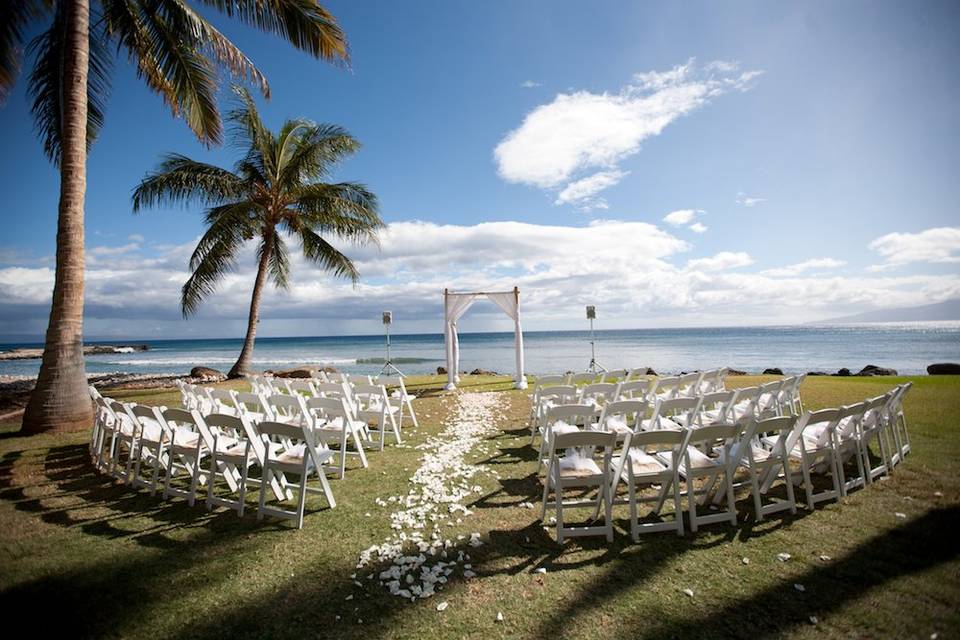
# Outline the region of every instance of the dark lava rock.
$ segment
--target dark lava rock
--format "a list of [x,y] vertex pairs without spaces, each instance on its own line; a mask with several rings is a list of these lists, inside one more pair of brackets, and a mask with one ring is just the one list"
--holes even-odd
[[189,375],[193,378],[206,382],[214,381],[215,382],[226,379],[226,375],[218,370],[208,367],[198,366],[192,368]]
[[745,376],[749,374],[746,371],[738,370],[730,368],[727,372],[727,375],[732,376]]
[[842,368],[833,375],[843,377],[852,376],[851,371],[847,368]]
[[932,364],[927,367],[927,373],[930,375],[960,375],[960,364],[956,363],[935,363],[937,364]]
[[898,375],[897,371],[893,369],[880,367],[873,365],[868,365],[856,374],[858,376],[894,376]]
[[436,370],[437,375],[445,375],[448,373],[447,372],[446,368],[442,366],[438,366]]
[[492,376],[499,375],[497,372],[485,370],[477,368],[470,372],[470,375],[483,375]]
[[826,372],[820,371],[810,371],[812,372],[807,372],[806,376],[824,376],[831,375]]
[[764,375],[783,375],[782,369],[778,368],[767,368],[761,373]]

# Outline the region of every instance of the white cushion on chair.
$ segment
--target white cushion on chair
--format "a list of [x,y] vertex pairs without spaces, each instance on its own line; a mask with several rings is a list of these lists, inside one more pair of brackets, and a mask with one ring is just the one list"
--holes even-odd
[[572,425],[562,421],[558,421],[549,426],[550,431],[554,434],[576,433],[581,430],[576,425]]
[[572,455],[567,455],[559,459],[559,467],[561,477],[586,477],[603,474],[601,469],[593,459],[574,454]]

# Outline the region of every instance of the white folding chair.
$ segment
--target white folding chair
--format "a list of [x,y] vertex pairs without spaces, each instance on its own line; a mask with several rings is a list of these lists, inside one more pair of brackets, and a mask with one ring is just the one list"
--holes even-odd
[[133,479],[133,468],[135,461],[136,451],[137,427],[136,422],[128,412],[127,405],[114,399],[108,403],[115,418],[115,428],[110,430],[111,439],[109,473],[124,482],[130,484]]
[[695,426],[708,426],[714,424],[730,424],[735,422],[732,415],[732,408],[736,395],[735,391],[716,391],[703,394],[698,412],[695,417]]
[[[872,483],[876,478],[885,474],[889,474],[892,454],[891,449],[891,433],[888,427],[888,414],[887,407],[896,391],[891,391],[884,395],[873,398],[866,401],[864,414],[860,424],[860,454],[863,460],[864,469],[867,483]],[[879,462],[875,465],[871,465],[870,446],[875,439],[879,448]]]
[[[754,520],[761,521],[766,516],[786,510],[796,514],[796,503],[793,480],[790,465],[789,444],[793,435],[797,432],[798,420],[796,416],[784,416],[765,419],[760,421],[750,418],[744,424],[740,439],[730,450],[731,475],[726,481],[733,482],[733,477],[738,469],[744,469],[748,475],[748,481],[754,504]],[[773,481],[780,477],[784,479],[786,499],[771,499],[765,503],[762,497],[768,493]],[[770,481],[764,489],[763,483],[769,476]],[[714,502],[720,499],[719,491]]]
[[646,400],[620,400],[604,405],[596,429],[608,431],[615,433],[619,441],[623,441],[627,436],[640,430],[641,422],[646,416],[649,406]]
[[[254,444],[254,439],[250,437],[251,427],[242,416],[223,414],[211,414],[204,417],[207,426],[213,435],[213,445],[210,450],[206,503],[208,511],[215,506],[224,506],[234,510],[242,517],[245,510],[245,502],[248,485],[260,485],[260,481],[249,478],[250,468],[261,462]],[[229,489],[228,495],[217,494],[217,478],[223,478]],[[277,447],[273,442],[268,445],[261,440],[261,444],[264,448],[270,446]]]
[[402,431],[403,419],[409,417],[414,428],[418,427],[418,421],[412,403],[413,397],[408,392],[405,385],[403,376],[378,376],[377,383],[387,387],[391,403],[399,408],[398,426]]
[[680,381],[679,377],[673,376],[669,377],[659,378],[654,379],[654,383],[651,388],[650,395],[651,401],[655,399],[665,400],[669,400],[677,397],[678,395]]
[[577,432],[583,429],[591,429],[594,423],[594,419],[598,414],[592,405],[568,404],[549,407],[546,412],[543,423],[539,453],[540,464],[547,463],[550,447],[550,441],[556,434]]
[[644,379],[640,380],[627,380],[619,383],[616,395],[616,400],[647,400],[649,395],[649,390],[651,384],[649,380]]
[[753,387],[746,387],[735,390],[735,396],[729,408],[729,418],[731,423],[742,421],[748,419],[753,419],[758,417],[757,404],[762,389],[758,386]]
[[[686,442],[688,432],[668,429],[630,434],[624,446],[624,453],[612,459],[613,477],[610,494],[612,504],[629,504],[630,512],[631,534],[634,541],[638,541],[640,533],[675,530],[679,536],[684,532],[683,515],[678,471],[681,453]],[[667,497],[672,495],[674,505],[674,521],[642,522],[642,518],[652,515],[659,516]],[[649,485],[661,485],[657,497],[644,498],[639,495],[639,490]],[[648,514],[641,516],[638,508],[641,502],[653,502],[657,504]],[[627,484],[628,496],[626,500],[617,498],[617,488],[621,481]]]
[[788,379],[781,379],[760,385],[760,390],[755,409],[757,418],[762,420],[766,418],[782,416],[782,411],[780,403],[781,391]]
[[641,430],[645,431],[663,429],[681,429],[694,424],[700,405],[700,398],[674,398],[670,399],[659,399],[655,402],[651,417],[641,421]]
[[209,388],[205,388],[209,402],[209,410],[202,415],[214,413],[233,415],[238,415],[238,410],[235,403],[233,393],[230,389]]
[[626,379],[629,372],[627,369],[616,369],[603,372],[600,378],[600,382],[616,383]]
[[366,423],[367,429],[371,436],[379,435],[379,449],[383,451],[387,434],[391,432],[396,444],[400,444],[402,440],[396,417],[397,407],[391,404],[384,385],[358,384],[354,386],[353,394],[356,405],[355,415],[357,420]]
[[[127,412],[135,424],[136,435],[135,440],[136,451],[131,483],[136,486],[149,488],[151,496],[155,494],[160,485],[161,477],[168,465],[168,448],[172,441],[172,434],[161,413],[161,408],[142,405],[127,406]],[[150,471],[149,478],[143,473],[147,467]]]
[[[339,477],[343,478],[345,474],[346,460],[348,455],[358,456],[364,469],[368,467],[368,462],[364,451],[362,441],[370,439],[366,422],[355,419],[343,399],[336,397],[319,397],[306,400],[306,410],[312,420],[313,430],[317,437],[327,445],[335,440],[339,445]],[[354,446],[352,452],[348,445]]]
[[[691,531],[696,532],[699,526],[720,522],[727,522],[735,526],[737,522],[732,476],[734,467],[730,463],[730,450],[740,435],[740,426],[735,424],[725,424],[689,429],[678,472],[685,482],[686,486],[687,504]],[[697,494],[703,495],[702,504],[706,504],[713,495],[713,488],[719,484],[719,488],[725,490],[726,508],[718,512],[701,515],[697,513]],[[696,486],[696,480],[703,480],[703,487],[698,490]],[[666,462],[668,456],[660,454],[661,460]]]
[[[321,442],[317,442],[306,426],[269,421],[265,421],[257,424],[257,430],[264,439],[265,446],[273,437],[278,439],[285,444],[278,448],[266,446],[262,482],[268,485],[275,476],[281,476],[286,480],[287,474],[298,475],[300,480],[298,485],[289,484],[298,487],[297,505],[295,510],[287,510],[278,505],[267,505],[266,500],[266,491],[260,491],[257,519],[261,520],[265,515],[296,521],[298,529],[302,529],[306,496],[307,492],[322,492],[330,508],[335,508],[336,504],[323,464],[331,458],[331,451]],[[316,474],[320,488],[309,486],[309,477]]]
[[[611,480],[611,460],[616,441],[615,433],[599,431],[580,431],[554,434],[550,439],[547,473],[544,483],[541,517],[544,519],[551,492],[554,496],[557,542],[562,543],[565,537],[571,536],[605,535],[608,542],[613,540],[610,494]],[[564,520],[564,508],[592,507],[595,513],[602,508],[604,512],[603,525],[567,526]],[[564,500],[564,490],[573,489],[596,489],[596,499]],[[601,458],[599,464],[596,459],[598,452]]]
[[597,373],[587,372],[570,375],[568,384],[575,386],[590,384],[596,382],[599,377]]
[[244,417],[248,422],[255,423],[266,420],[272,420],[273,416],[262,393],[244,392],[233,391],[234,404],[237,410],[237,415]]
[[906,455],[910,452],[911,448],[910,439],[907,427],[907,423],[903,406],[903,402],[913,385],[913,382],[907,382],[897,386],[895,394],[888,408],[890,424],[896,445],[896,450],[893,457],[894,465],[899,464]]
[[[206,477],[201,471],[202,462],[208,455],[212,445],[212,438],[201,416],[198,411],[173,408],[169,408],[161,411],[160,415],[170,430],[172,440],[167,451],[168,460],[163,493],[164,500],[172,495],[187,498],[190,506],[194,506],[198,486],[206,482]],[[189,490],[185,490],[172,486],[171,482],[175,473],[180,470],[186,471],[190,478]]]
[[615,400],[618,384],[604,382],[602,383],[594,383],[586,385],[579,389],[578,403],[583,404],[592,404],[599,410],[607,403]]
[[699,385],[700,393],[703,394],[726,391],[724,381],[727,370],[726,368],[722,368],[705,371],[702,375]]
[[298,394],[294,395],[282,395],[274,394],[265,399],[271,415],[271,421],[310,426],[309,425],[304,397]]
[[[788,445],[791,458],[799,462],[801,467],[802,481],[806,495],[808,508],[812,510],[816,503],[828,500],[839,500],[842,494],[838,456],[833,444],[834,433],[842,416],[840,409],[825,409],[816,412],[806,411],[800,418],[796,429]],[[831,488],[816,492],[811,475],[825,472],[831,476]],[[769,475],[762,488],[767,489],[773,480]]]
[[290,395],[300,395],[307,399],[315,397],[319,395],[315,387],[312,379],[288,379],[284,381],[288,394]]
[[647,367],[641,367],[637,368],[629,369],[626,377],[624,381],[633,381],[642,379],[646,379],[651,373],[647,373],[651,370]]
[[677,393],[677,397],[696,397],[701,395],[700,386],[704,374],[701,372],[694,372],[682,375],[678,377]]
[[534,421],[531,424],[531,444],[534,442],[537,435],[543,432],[547,411],[552,407],[567,404],[575,404],[579,392],[574,385],[556,385],[558,386],[544,387],[539,391]]

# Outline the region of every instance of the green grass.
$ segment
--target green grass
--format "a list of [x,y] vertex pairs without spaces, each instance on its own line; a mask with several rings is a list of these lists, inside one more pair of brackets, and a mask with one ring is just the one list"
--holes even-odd
[[[257,523],[254,508],[241,520],[231,511],[188,507],[183,500],[163,501],[95,474],[88,461],[84,435],[19,437],[14,423],[0,429],[0,561],[0,603],[6,612],[30,609],[30,631],[66,630],[71,636],[190,637],[536,638],[773,636],[946,637],[960,627],[960,463],[960,378],[917,377],[906,407],[914,451],[890,478],[816,509],[754,523],[746,496],[739,495],[740,526],[713,525],[681,538],[669,533],[647,535],[635,544],[626,533],[625,508],[616,509],[616,542],[585,538],[558,546],[522,501],[539,502],[540,488],[525,421],[529,401],[503,378],[466,377],[463,390],[498,391],[503,408],[488,452],[473,457],[501,475],[477,480],[483,488],[469,517],[452,534],[480,531],[487,544],[470,551],[477,578],[455,580],[433,599],[411,603],[390,596],[373,581],[356,588],[351,578],[360,551],[389,537],[389,508],[375,506],[374,498],[405,494],[421,453],[409,447],[372,453],[370,470],[353,469],[344,480],[332,480],[339,507],[324,510],[321,498],[310,498],[303,531],[275,522]],[[809,378],[802,391],[809,408],[838,405],[877,395],[906,378]],[[422,427],[404,432],[414,446],[438,431],[450,408],[450,395],[439,392],[440,377],[413,380]],[[122,399],[176,405],[176,393],[141,390],[114,394]],[[730,378],[731,387],[754,384],[768,377]],[[775,560],[781,551],[793,555],[787,563]],[[444,612],[435,611],[441,599],[450,603]]]

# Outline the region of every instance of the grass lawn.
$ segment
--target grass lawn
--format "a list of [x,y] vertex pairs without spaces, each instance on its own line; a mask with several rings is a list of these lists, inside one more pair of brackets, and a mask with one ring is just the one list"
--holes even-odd
[[[453,580],[433,598],[413,603],[391,596],[362,570],[357,587],[352,579],[360,551],[389,537],[391,507],[376,506],[375,499],[406,495],[422,454],[412,446],[371,453],[371,469],[349,471],[345,480],[332,480],[338,508],[324,510],[321,497],[310,497],[303,531],[272,521],[257,522],[255,507],[240,520],[233,511],[188,507],[184,500],[164,501],[95,473],[88,459],[85,435],[19,437],[14,423],[0,425],[0,601],[8,616],[27,610],[31,632],[60,631],[75,636],[117,637],[536,638],[778,636],[951,637],[960,625],[960,378],[918,376],[905,405],[914,450],[892,476],[842,500],[753,523],[750,500],[739,494],[740,525],[709,525],[695,535],[650,534],[632,543],[624,507],[616,508],[617,530],[614,543],[585,537],[559,546],[538,521],[541,487],[526,425],[528,398],[503,379],[466,377],[462,390],[499,393],[498,430],[469,459],[492,471],[474,479],[482,488],[463,523],[444,535],[481,533],[485,545],[468,548],[476,578]],[[835,406],[878,395],[906,378],[817,378],[807,379],[802,394],[808,408]],[[440,393],[440,378],[417,379],[419,429],[405,429],[406,444],[418,445],[440,431],[454,404],[452,395]],[[159,389],[114,394],[125,401],[177,405],[179,395]],[[729,378],[729,386],[746,386],[773,378]]]

